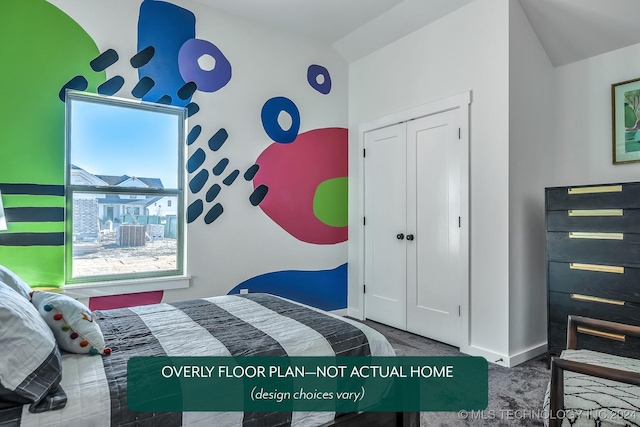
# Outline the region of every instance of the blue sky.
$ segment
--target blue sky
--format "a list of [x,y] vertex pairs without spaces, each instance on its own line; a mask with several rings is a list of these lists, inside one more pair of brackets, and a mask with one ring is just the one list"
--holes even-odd
[[71,132],[71,163],[93,174],[104,175],[124,175],[151,178],[160,178],[165,188],[177,188],[179,115],[109,104],[102,104],[74,99],[72,103]]

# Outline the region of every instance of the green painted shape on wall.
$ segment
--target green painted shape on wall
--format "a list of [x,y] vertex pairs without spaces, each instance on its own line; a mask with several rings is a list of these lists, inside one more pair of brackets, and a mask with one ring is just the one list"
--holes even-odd
[[[89,83],[87,91],[95,92],[98,85],[106,80],[106,72],[96,73],[89,66],[90,61],[101,53],[96,44],[80,25],[59,9],[43,0],[0,1],[0,61],[2,68],[0,75],[0,92],[4,96],[0,106],[2,121],[0,128],[0,183],[64,184],[64,104],[58,96],[60,90],[72,77],[83,75]],[[64,281],[64,246],[15,247],[11,246],[0,246],[0,262],[17,273],[32,286],[61,286]],[[23,200],[11,197],[8,206],[18,205],[24,200],[26,206],[60,206],[64,198],[25,196]],[[42,231],[44,225],[37,223],[17,225],[20,231],[33,232]],[[58,229],[60,225],[45,226]]]
[[9,222],[7,225],[7,233],[21,233],[26,232],[30,233],[41,232],[63,232],[65,231],[63,222]]
[[313,207],[315,216],[325,224],[335,227],[343,227],[348,225],[348,177],[341,177],[324,181],[317,187],[313,201]]
[[0,61],[3,65],[0,77],[0,92],[4,96],[0,108],[3,125],[0,129],[0,182],[51,184],[64,184],[64,104],[58,97],[60,89],[74,76],[83,74],[89,83],[87,90],[95,92],[95,88],[105,80],[106,73],[95,73],[88,63],[100,53],[95,43],[82,27],[59,9],[43,0],[0,1]]
[[64,251],[56,247],[41,246],[21,247],[0,246],[0,256],[1,264],[18,274],[23,280],[32,287],[38,287],[49,286],[58,287],[64,285],[64,276],[60,270],[64,265]]
[[23,195],[9,195],[3,194],[2,199],[4,208],[19,207],[65,207],[65,201],[64,197],[58,196],[45,196]]

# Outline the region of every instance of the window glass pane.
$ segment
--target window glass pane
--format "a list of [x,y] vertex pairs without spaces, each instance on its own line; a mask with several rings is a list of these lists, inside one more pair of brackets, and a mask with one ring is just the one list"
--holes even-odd
[[174,195],[164,195],[152,196],[141,194],[104,194],[73,192],[73,244],[72,277],[79,278],[97,276],[129,275],[143,273],[171,272],[177,270],[178,248],[178,220],[176,207],[178,198]]
[[129,107],[121,103],[87,101],[82,99],[69,98],[67,102],[71,102],[69,122],[71,185],[90,185],[147,188],[163,188],[174,189],[178,188],[179,154],[179,126],[181,118],[179,114],[160,109],[154,110]]

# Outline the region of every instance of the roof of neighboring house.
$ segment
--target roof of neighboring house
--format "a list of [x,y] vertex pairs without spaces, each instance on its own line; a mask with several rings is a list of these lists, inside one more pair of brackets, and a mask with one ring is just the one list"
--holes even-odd
[[81,170],[100,179],[104,181],[111,186],[116,186],[130,179],[137,179],[144,183],[147,187],[154,188],[164,189],[161,179],[157,178],[152,178],[140,177],[124,175],[118,176],[93,174],[71,163],[71,169]]
[[130,179],[137,179],[139,180],[149,187],[154,188],[164,188],[163,184],[159,178],[133,177],[126,175],[119,176],[103,175],[96,175],[95,176],[101,179],[109,184],[109,185],[116,186]]
[[151,204],[156,202],[165,197],[164,194],[163,196],[159,196],[151,197],[144,200],[146,200],[146,204],[147,206]]

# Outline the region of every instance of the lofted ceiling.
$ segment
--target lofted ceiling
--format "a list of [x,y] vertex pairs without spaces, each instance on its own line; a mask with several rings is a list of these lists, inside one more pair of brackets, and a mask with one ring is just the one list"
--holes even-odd
[[552,63],[556,67],[635,44],[640,43],[640,0],[519,0],[522,7]]
[[[444,16],[475,0],[213,0],[195,0],[225,12],[301,35],[332,46],[349,62],[356,60]],[[560,66],[634,44],[640,43],[640,0],[518,0],[554,66]]]

